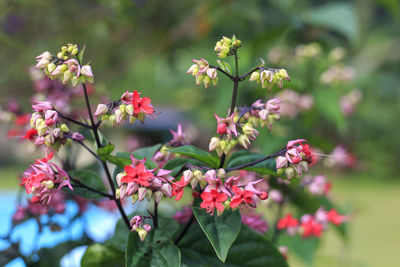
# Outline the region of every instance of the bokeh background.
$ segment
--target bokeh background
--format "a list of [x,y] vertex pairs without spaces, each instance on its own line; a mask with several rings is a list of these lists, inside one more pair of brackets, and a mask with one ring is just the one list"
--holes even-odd
[[[329,232],[314,252],[316,256],[312,263],[294,255],[289,259],[293,266],[394,266],[400,243],[400,215],[398,211],[400,185],[399,180],[400,112],[400,5],[398,0],[371,0],[337,1],[303,0],[259,1],[210,0],[196,1],[121,0],[107,1],[2,0],[0,5],[0,104],[4,110],[16,99],[25,112],[30,112],[30,100],[33,90],[28,68],[34,64],[34,58],[44,50],[58,51],[61,45],[70,42],[88,46],[84,57],[90,61],[95,75],[95,89],[98,95],[110,95],[111,99],[118,99],[123,91],[138,89],[151,98],[154,105],[162,112],[159,117],[164,126],[151,125],[129,128],[126,135],[131,146],[154,143],[164,140],[168,128],[174,128],[181,120],[195,143],[205,147],[215,128],[214,112],[223,116],[229,107],[232,86],[226,78],[220,77],[218,86],[205,89],[195,86],[194,79],[185,73],[194,58],[204,57],[216,66],[215,42],[223,36],[236,35],[244,45],[240,50],[240,72],[244,73],[259,63],[259,57],[263,58],[268,66],[287,69],[292,81],[280,92],[275,88],[270,95],[252,83],[241,83],[238,105],[248,104],[258,99],[278,94],[287,101],[286,113],[270,133],[265,128],[256,144],[264,153],[276,151],[288,140],[303,136],[325,156],[321,157],[319,166],[313,173],[323,172],[333,184],[335,199],[343,209],[353,215],[349,228],[349,240],[345,242],[333,232]],[[18,176],[34,157],[26,156],[28,149],[5,137],[12,126],[3,123],[0,127],[1,139],[0,168],[0,189],[3,193],[15,190],[18,186]],[[119,140],[121,150],[125,143]],[[146,139],[150,132],[153,139]]]

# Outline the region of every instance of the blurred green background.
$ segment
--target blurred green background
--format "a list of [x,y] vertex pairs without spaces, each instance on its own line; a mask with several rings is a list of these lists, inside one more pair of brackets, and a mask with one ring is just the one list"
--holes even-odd
[[[216,65],[215,42],[225,35],[230,37],[233,33],[242,41],[243,47],[239,49],[240,72],[244,73],[259,63],[259,57],[263,58],[269,67],[287,68],[292,81],[284,85],[301,95],[310,96],[314,104],[309,108],[301,109],[290,118],[284,116],[271,132],[263,130],[257,144],[263,152],[268,153],[280,148],[288,140],[303,136],[327,155],[340,143],[355,160],[346,165],[326,164],[316,170],[325,172],[334,185],[333,190],[337,200],[345,209],[354,213],[354,219],[350,226],[350,241],[346,245],[332,233],[321,243],[314,266],[393,266],[398,248],[400,215],[396,211],[400,186],[398,176],[400,158],[397,153],[400,148],[399,134],[400,94],[400,3],[395,0],[325,1],[313,0],[297,1],[291,0],[271,1],[195,0],[177,1],[116,0],[108,1],[2,0],[0,4],[0,105],[6,106],[9,101],[17,98],[25,111],[29,112],[32,83],[28,74],[28,67],[34,63],[34,57],[45,50],[58,51],[62,45],[69,42],[87,45],[85,57],[92,65],[97,93],[111,95],[112,99],[118,99],[123,91],[138,89],[151,98],[154,105],[160,109],[171,107],[181,112],[203,133],[204,139],[196,140],[199,144],[206,145],[215,128],[214,112],[223,117],[229,107],[231,92],[231,82],[221,75],[216,89],[212,86],[207,90],[196,86],[193,78],[185,73],[194,58],[206,58],[211,64]],[[1,138],[1,151],[9,151],[0,155],[0,187],[13,188],[17,186],[16,178],[30,160],[21,156],[21,148]],[[245,82],[240,85],[238,105],[248,105],[259,98],[272,97],[252,83]],[[353,111],[346,113],[342,105],[343,98],[351,103],[354,90],[358,99]],[[305,263],[294,257],[289,259],[296,266]],[[10,127],[2,124],[0,131],[4,136]],[[276,87],[272,94],[279,93]]]

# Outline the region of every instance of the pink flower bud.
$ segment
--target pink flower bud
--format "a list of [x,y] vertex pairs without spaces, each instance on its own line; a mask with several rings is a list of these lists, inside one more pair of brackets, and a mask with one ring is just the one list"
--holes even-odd
[[108,113],[108,109],[107,105],[103,104],[99,104],[97,107],[96,112],[95,110],[94,116],[100,116],[105,114]]
[[161,200],[164,195],[161,191],[156,191],[155,193],[154,191],[153,197],[155,202],[158,204]]
[[217,129],[217,133],[220,134],[221,134],[221,135],[226,133],[226,129],[227,127],[225,123],[220,123],[219,125],[218,123]]
[[167,197],[171,198],[172,196],[172,188],[170,184],[166,183],[164,183],[161,187],[161,192],[163,192]]
[[72,138],[74,140],[79,141],[83,141],[85,139],[83,135],[77,132],[73,132],[72,135],[71,139]]
[[264,109],[262,109],[259,113],[258,112],[260,119],[264,121],[268,119],[267,118],[269,114],[268,110]]
[[56,76],[61,75],[67,70],[67,66],[65,64],[61,64],[60,66],[59,64],[51,74],[52,76]]
[[276,159],[276,169],[279,169],[287,167],[288,161],[285,157],[279,156]]
[[151,225],[147,224],[145,224],[144,223],[143,228],[146,232],[149,232],[151,229],[152,228]]
[[220,143],[220,139],[217,137],[212,137],[209,145],[209,151],[212,151],[219,147]]
[[207,72],[208,77],[212,79],[213,80],[217,78],[217,72],[215,68],[209,68],[208,67]]
[[191,179],[193,176],[193,172],[191,170],[187,170],[183,172],[183,176],[185,183],[188,183]]
[[140,187],[138,190],[138,196],[139,198],[138,199],[140,203],[145,197],[147,193],[147,189],[144,187]]
[[119,124],[121,123],[124,117],[124,114],[120,111],[122,110],[119,109],[115,110],[115,113],[114,111],[115,115],[116,123]]
[[81,69],[81,74],[84,76],[88,77],[93,78],[93,76],[92,69],[90,65],[84,65]]

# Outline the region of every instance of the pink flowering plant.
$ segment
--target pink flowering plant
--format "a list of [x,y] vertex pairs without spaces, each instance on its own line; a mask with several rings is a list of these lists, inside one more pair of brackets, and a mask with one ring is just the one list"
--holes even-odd
[[[90,64],[83,64],[84,49],[72,44],[66,45],[55,55],[47,51],[38,56],[35,68],[43,71],[44,76],[35,81],[44,93],[41,98],[33,98],[32,115],[20,114],[11,116],[19,130],[14,136],[32,143],[44,154],[44,158],[38,159],[23,173],[20,183],[25,189],[28,201],[21,201],[13,218],[14,224],[33,217],[40,223],[40,215],[64,213],[66,200],[75,201],[80,208],[75,220],[83,214],[89,202],[105,209],[118,211],[121,218],[112,237],[104,243],[96,243],[87,236],[77,243],[88,246],[82,260],[82,267],[97,264],[110,264],[114,266],[234,266],[287,266],[286,260],[294,243],[290,239],[318,240],[329,227],[335,227],[345,236],[344,224],[350,217],[340,213],[331,202],[331,184],[323,175],[311,176],[308,169],[318,161],[313,149],[306,139],[288,140],[279,150],[267,156],[252,145],[262,131],[271,131],[280,118],[282,99],[277,97],[269,99],[256,99],[249,106],[237,107],[236,102],[241,82],[254,82],[267,92],[281,89],[290,79],[286,69],[267,67],[264,61],[243,74],[239,74],[239,50],[242,44],[234,35],[232,38],[224,37],[216,43],[217,65],[212,65],[205,59],[194,59],[187,72],[195,78],[196,84],[206,87],[218,85],[218,79],[227,79],[233,82],[232,97],[226,114],[210,114],[210,119],[215,119],[215,135],[210,137],[207,150],[191,145],[181,124],[171,131],[172,139],[168,142],[125,152],[114,152],[115,147],[101,131],[109,125],[116,131],[121,124],[144,123],[158,116],[159,112],[145,92],[128,90],[117,100],[100,103],[93,109],[89,97],[93,92],[94,75]],[[74,146],[81,146],[98,162],[98,166],[77,167],[71,152]],[[83,96],[86,110],[75,110],[68,105],[74,95]],[[174,207],[168,199],[186,204],[173,215],[161,208],[160,203]],[[145,211],[136,210],[128,216],[126,209],[139,203],[145,205]],[[62,102],[57,96],[57,90],[65,91]],[[235,67],[222,59],[231,57]],[[33,259],[23,256],[28,264]]]

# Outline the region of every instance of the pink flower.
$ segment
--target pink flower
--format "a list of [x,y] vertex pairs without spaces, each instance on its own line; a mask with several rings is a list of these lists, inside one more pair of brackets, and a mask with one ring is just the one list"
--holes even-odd
[[218,115],[214,114],[215,117],[217,121],[217,133],[220,134],[228,134],[230,137],[233,133],[235,136],[239,136],[238,135],[236,128],[236,124],[234,122],[234,117],[236,113],[234,111],[229,117],[225,118],[220,118]]
[[223,212],[225,207],[222,203],[226,201],[228,196],[224,193],[219,193],[215,190],[214,189],[209,192],[204,191],[201,195],[201,197],[203,201],[200,205],[200,207],[206,209],[207,214],[208,213],[212,213],[210,214],[213,215],[215,207],[221,213]]
[[280,105],[282,102],[283,101],[279,98],[275,98],[268,101],[265,106],[266,110],[271,114],[275,113],[279,113]]
[[40,112],[44,112],[50,110],[54,109],[53,108],[52,104],[50,102],[40,101],[32,101],[34,104],[32,106],[33,111]]
[[150,115],[154,113],[154,110],[151,104],[151,99],[148,97],[143,97],[142,99],[136,89],[133,93],[132,98],[131,104],[132,104],[134,109],[134,113],[136,116],[140,113],[142,112],[146,114]]
[[340,225],[341,224],[347,220],[347,217],[339,214],[338,213],[335,209],[331,209],[328,213],[327,211],[327,216],[329,221],[336,225]]
[[180,124],[178,124],[177,130],[176,132],[170,129],[171,130],[169,130],[173,137],[170,142],[172,146],[178,146],[186,144],[188,142],[184,139],[186,138],[185,134],[182,129],[182,125]]
[[223,184],[222,180],[221,179],[217,177],[217,174],[215,170],[210,170],[208,171],[207,171],[204,178],[207,182],[208,184],[204,190],[204,192],[212,192],[210,191],[215,190],[218,192],[222,192],[229,196],[231,196],[231,194]]
[[239,206],[239,205],[243,203],[248,204],[253,204],[253,199],[254,193],[250,191],[245,190],[241,190],[239,187],[235,186],[232,187],[232,188],[235,194],[231,199],[230,206],[231,208],[235,208]]
[[323,228],[323,225],[319,223],[311,216],[310,216],[303,220],[302,219],[301,227],[303,231],[303,232],[302,236],[305,237],[315,236],[316,237],[321,237],[322,232]]

